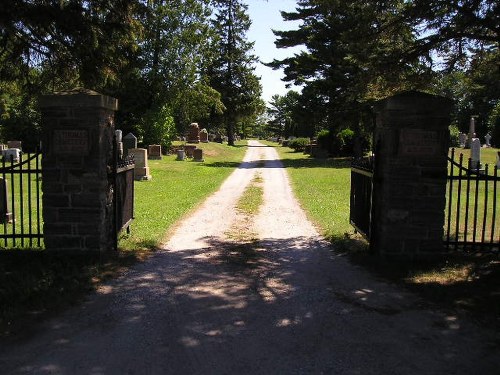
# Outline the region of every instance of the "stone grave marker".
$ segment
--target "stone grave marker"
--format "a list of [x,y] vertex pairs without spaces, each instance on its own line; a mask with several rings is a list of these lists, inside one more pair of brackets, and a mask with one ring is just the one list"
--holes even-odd
[[473,169],[480,169],[481,165],[480,166],[481,154],[481,144],[479,138],[472,138],[471,143],[471,164],[470,168]]
[[500,170],[500,151],[497,152],[496,161],[496,165]]
[[9,148],[7,149],[2,151],[2,155],[4,159],[4,160],[9,162],[11,161],[15,163],[19,162],[21,151],[19,148]]
[[185,153],[184,149],[181,149],[177,150],[177,156],[176,160],[181,161],[185,160]]
[[117,149],[118,158],[121,159],[123,158],[123,148],[122,135],[122,131],[120,130],[115,130],[116,149]]
[[126,156],[130,154],[128,153],[130,149],[137,149],[137,139],[132,133],[128,133],[125,137],[124,135],[122,142],[123,142],[123,148],[124,156]]
[[142,181],[147,180],[151,180],[151,177],[149,169],[148,164],[147,150],[142,148],[135,148],[133,149],[129,149],[128,152],[129,155],[134,155],[135,168],[134,169],[134,176],[135,180]]
[[188,158],[192,158],[194,155],[194,151],[197,147],[193,145],[185,145],[184,147],[185,153]]
[[12,222],[12,213],[10,209],[10,201],[8,191],[8,184],[6,179],[0,178],[0,224],[8,223]]
[[149,145],[148,148],[148,159],[153,160],[162,160],[161,145]]
[[460,133],[459,136],[459,141],[460,147],[464,148],[466,146],[467,140],[467,134],[463,133]]
[[199,128],[198,123],[192,123],[189,125],[188,138],[187,142],[190,143],[200,143],[200,132]]
[[485,138],[485,146],[489,148],[491,147],[491,142],[490,144],[492,136],[491,136],[488,132],[484,138]]
[[209,141],[208,133],[206,129],[202,129],[200,132],[200,142],[204,143],[208,143]]
[[203,150],[201,149],[196,148],[193,153],[193,161],[198,162],[204,162],[203,155]]
[[13,140],[7,142],[7,148],[10,149],[18,149],[22,150],[22,143],[21,141]]

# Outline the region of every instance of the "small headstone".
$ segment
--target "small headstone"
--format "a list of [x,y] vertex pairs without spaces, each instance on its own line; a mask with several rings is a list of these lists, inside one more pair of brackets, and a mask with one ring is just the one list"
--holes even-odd
[[143,181],[144,180],[151,180],[151,176],[149,172],[147,153],[147,149],[138,148],[128,149],[128,155],[134,155],[134,160],[135,164],[134,171],[134,176],[135,180]]
[[197,147],[193,145],[185,145],[184,147],[185,153],[188,158],[192,158],[194,155],[194,151]]
[[193,157],[193,161],[198,162],[202,162],[204,161],[203,156],[203,150],[198,148],[194,150]]
[[10,209],[10,203],[8,191],[8,184],[6,179],[0,178],[0,224],[8,223],[12,222],[12,213]]
[[9,162],[11,161],[15,163],[19,162],[21,151],[20,149],[16,148],[8,148],[10,149],[2,150],[2,155],[4,159],[4,160]]
[[459,136],[459,141],[460,147],[464,148],[466,146],[467,138],[467,134],[463,133],[460,133]]
[[8,141],[7,144],[7,148],[10,149],[18,149],[22,150],[22,142],[20,141],[14,140],[12,141]]
[[176,160],[181,161],[185,160],[185,153],[184,149],[181,149],[177,150],[177,156]]
[[479,169],[480,167],[481,153],[481,144],[479,138],[472,138],[471,143],[471,169]]
[[129,150],[132,149],[137,149],[137,139],[132,133],[128,133],[127,135],[123,137],[122,141],[123,145],[123,152],[125,156],[129,155]]
[[216,135],[211,133],[209,135],[209,142],[214,142],[216,137]]
[[161,160],[162,158],[161,149],[161,145],[149,145],[148,148],[148,159],[153,160]]
[[485,146],[489,148],[490,146],[491,148],[491,144],[490,142],[492,137],[488,132],[484,138],[485,138]]
[[190,143],[199,143],[200,141],[200,132],[199,128],[198,123],[192,123],[189,125],[188,138],[187,142]]
[[208,133],[206,129],[202,129],[200,132],[200,142],[204,143],[208,143],[209,141]]
[[214,139],[214,141],[218,143],[222,143],[223,141],[222,136],[219,134],[217,134]]
[[118,158],[121,159],[123,158],[123,148],[122,135],[122,131],[120,130],[115,130],[115,135],[117,154]]

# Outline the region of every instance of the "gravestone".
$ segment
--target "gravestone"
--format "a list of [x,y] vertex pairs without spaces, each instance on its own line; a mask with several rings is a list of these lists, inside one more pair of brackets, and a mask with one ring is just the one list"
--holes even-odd
[[186,156],[186,157],[191,158],[193,158],[194,154],[194,151],[197,147],[193,145],[185,145],[184,148]]
[[480,164],[481,158],[481,144],[479,138],[472,138],[471,143],[471,163],[470,168],[475,170],[481,168],[481,162]]
[[181,149],[177,150],[177,156],[176,160],[181,161],[185,160],[185,153],[184,149]]
[[10,198],[8,192],[8,184],[6,179],[0,178],[0,224],[8,223],[12,222],[12,213],[10,209]]
[[113,164],[114,114],[118,107],[118,100],[89,90],[79,89],[40,97],[41,120],[43,141],[42,173],[43,177],[42,187],[44,234],[44,240],[46,251],[108,252],[114,250],[116,241],[113,211],[113,194],[109,179],[110,166]]
[[208,133],[206,129],[202,129],[200,132],[200,142],[204,143],[208,143],[209,142]]
[[370,250],[386,257],[408,259],[429,257],[443,252],[443,231],[447,177],[447,163],[451,101],[442,97],[412,91],[390,97],[377,103],[374,143],[375,162],[373,180],[373,194],[370,235]]
[[21,153],[21,150],[17,148],[10,148],[2,151],[2,155],[5,161],[16,163],[19,162],[20,157]]
[[200,132],[199,128],[198,123],[191,123],[189,126],[187,143],[200,143]]
[[223,139],[221,135],[220,134],[216,134],[218,135],[215,135],[214,141],[218,143],[222,143],[223,141]]
[[136,149],[137,147],[137,139],[132,133],[128,133],[127,135],[123,137],[123,150],[124,156],[125,156],[129,155],[128,151],[131,149]]
[[470,148],[471,146],[472,139],[476,137],[475,124],[475,120],[474,116],[471,116],[469,128],[468,136],[466,144],[466,148]]
[[122,159],[124,154],[123,153],[122,130],[117,130],[115,131],[116,147],[117,151],[117,155],[119,159]]
[[459,136],[459,141],[460,147],[464,148],[466,147],[467,139],[467,134],[463,133],[460,133]]
[[12,141],[8,141],[7,144],[7,148],[10,149],[18,149],[22,150],[22,142],[20,141],[14,140]]
[[496,160],[496,164],[497,168],[499,168],[500,170],[500,151],[497,152]]
[[489,148],[491,147],[491,142],[490,144],[492,137],[488,132],[484,138],[485,138],[485,146]]
[[148,164],[148,153],[146,149],[140,148],[128,149],[128,155],[133,155],[135,164],[134,171],[134,179],[138,181],[146,181],[151,180],[150,170]]
[[204,161],[203,156],[203,150],[198,148],[194,150],[193,155],[193,161],[198,162],[202,162]]
[[0,151],[2,151],[8,149],[7,145],[5,144],[0,144]]
[[162,160],[161,145],[149,145],[148,148],[148,159],[153,160]]

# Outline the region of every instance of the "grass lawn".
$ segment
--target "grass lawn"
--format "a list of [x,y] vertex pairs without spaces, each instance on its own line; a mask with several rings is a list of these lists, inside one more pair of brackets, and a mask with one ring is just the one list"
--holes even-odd
[[149,162],[152,181],[135,182],[135,219],[132,224],[130,235],[122,237],[119,243],[120,251],[118,255],[106,258],[98,256],[49,254],[43,251],[20,251],[0,250],[0,336],[7,336],[17,333],[20,329],[25,330],[28,322],[37,321],[39,317],[79,301],[83,295],[94,289],[101,281],[115,276],[159,245],[175,222],[195,207],[219,187],[222,182],[239,164],[246,150],[246,144],[242,142],[233,147],[215,143],[201,144],[197,147],[204,149],[204,163],[194,162],[190,160],[176,161],[174,155],[164,156],[162,160]]
[[[349,223],[350,163],[349,159],[315,159],[301,153],[297,153],[289,148],[266,142],[269,145],[275,146],[289,174],[294,192],[310,218],[321,230],[324,236],[332,242],[336,251],[345,254],[355,263],[363,266],[377,275],[411,289],[426,299],[444,308],[461,309],[486,322],[500,327],[500,261],[497,255],[478,257],[457,254],[444,259],[427,262],[398,262],[384,260],[367,252],[367,243],[355,234]],[[495,162],[495,149],[485,149],[483,162]]]

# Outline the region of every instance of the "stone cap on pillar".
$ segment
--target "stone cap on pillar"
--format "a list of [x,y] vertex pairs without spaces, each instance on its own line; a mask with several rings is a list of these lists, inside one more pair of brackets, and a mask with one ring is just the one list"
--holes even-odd
[[81,88],[75,88],[75,89],[57,92],[53,94],[40,96],[39,102],[40,108],[59,107],[92,107],[103,108],[115,111],[118,111],[118,100],[114,98],[104,95],[92,90]]
[[378,101],[375,104],[376,111],[389,110],[398,110],[403,109],[407,112],[410,107],[415,112],[431,112],[436,110],[440,112],[449,113],[453,105],[453,100],[442,96],[430,94],[414,90],[406,91],[400,93]]

